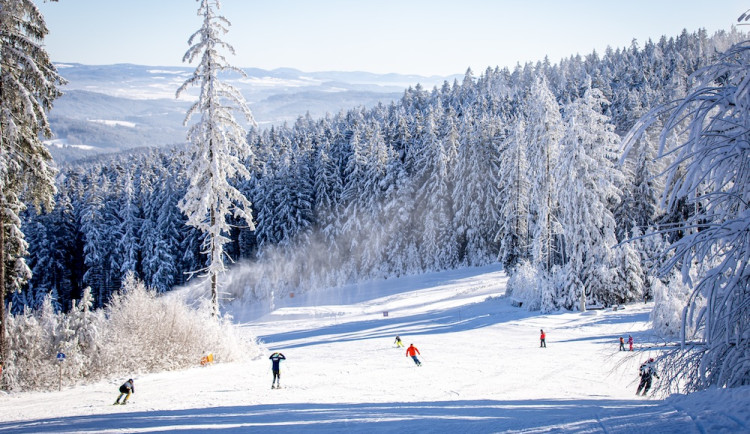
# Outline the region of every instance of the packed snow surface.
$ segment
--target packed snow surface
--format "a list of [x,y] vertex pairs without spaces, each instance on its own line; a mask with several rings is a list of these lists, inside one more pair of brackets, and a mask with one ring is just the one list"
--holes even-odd
[[[303,294],[250,309],[236,308],[234,313],[242,328],[261,338],[267,350],[264,358],[244,362],[222,363],[181,371],[134,375],[136,391],[127,406],[112,406],[124,377],[59,391],[17,393],[0,395],[0,432],[27,433],[50,432],[201,432],[217,430],[224,432],[448,432],[568,432],[733,433],[750,431],[750,387],[728,390],[715,390],[666,398],[635,396],[638,364],[649,356],[656,356],[663,341],[651,333],[648,318],[652,304],[629,304],[622,309],[542,314],[516,307],[504,296],[507,278],[497,266],[491,266],[387,280]],[[281,364],[281,389],[271,391],[270,353],[280,350],[288,359]],[[421,351],[422,367],[417,367],[393,341],[399,334],[406,346],[412,343]],[[619,336],[635,338],[634,352],[617,350]],[[539,348],[539,329],[546,331],[547,348]]]

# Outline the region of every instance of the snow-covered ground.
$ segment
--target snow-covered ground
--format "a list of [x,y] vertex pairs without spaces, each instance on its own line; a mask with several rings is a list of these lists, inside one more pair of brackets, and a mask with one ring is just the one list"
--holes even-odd
[[[111,406],[122,378],[60,391],[0,395],[0,432],[26,433],[49,432],[199,432],[217,430],[224,432],[462,432],[596,432],[705,433],[750,431],[750,386],[733,390],[717,390],[666,399],[635,397],[637,365],[655,352],[660,340],[649,332],[648,315],[651,305],[635,304],[616,310],[546,314],[515,308],[503,296],[507,279],[497,267],[484,267],[396,279],[299,295],[254,311],[259,315],[241,326],[261,338],[269,351],[282,351],[288,359],[282,363],[282,390],[271,390],[270,362],[265,358],[248,362],[222,363],[175,372],[135,375],[136,392],[127,406]],[[414,343],[422,353],[423,367],[417,367],[393,341],[398,333],[407,345]],[[636,343],[634,352],[618,352],[618,336],[632,335]],[[539,329],[547,332],[547,348],[539,348]],[[235,312],[237,318],[250,318],[248,313]]]

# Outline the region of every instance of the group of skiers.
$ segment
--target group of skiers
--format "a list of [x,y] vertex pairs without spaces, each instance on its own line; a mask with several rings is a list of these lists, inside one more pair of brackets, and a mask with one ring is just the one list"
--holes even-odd
[[[636,394],[645,396],[652,386],[652,377],[659,378],[655,366],[654,358],[650,358],[639,367],[639,374],[641,379]],[[280,364],[282,360],[286,360],[286,358],[281,352],[274,352],[269,358],[272,363],[272,389],[280,389]],[[119,389],[120,394],[117,398],[114,404],[126,404],[132,393],[135,392],[133,379],[128,379]],[[406,357],[411,357],[417,367],[423,365],[417,356],[422,354],[412,343],[406,350]],[[543,329],[540,329],[540,348],[546,348],[546,334]],[[397,348],[403,348],[404,345],[399,335],[397,335],[394,342]],[[624,345],[625,341],[623,337],[620,337],[620,351],[625,351]],[[631,351],[633,350],[633,338],[629,335],[628,343]],[[121,403],[120,400],[123,396],[125,397]]]
[[[653,377],[659,378],[655,366],[655,362],[654,358],[650,358],[639,367],[639,374],[641,379],[637,390],[636,395],[640,395],[645,396],[647,392],[651,389]],[[421,363],[417,356],[422,354],[418,350],[412,343],[406,351],[406,357],[411,356],[417,366],[421,366]],[[544,330],[540,328],[540,348],[546,348],[546,334]],[[633,351],[634,338],[629,334],[627,342],[629,346],[629,351]],[[397,347],[403,348],[403,344],[401,338],[397,335],[394,342]],[[620,337],[620,351],[625,351],[625,341],[623,337]]]
[[[281,352],[274,352],[269,358],[272,363],[272,372],[273,376],[271,389],[280,389],[280,364],[282,360],[286,360],[286,358]],[[412,343],[406,351],[406,357],[411,357],[417,366],[421,366],[421,362],[417,356],[422,354]],[[396,336],[395,343],[397,347],[403,347],[404,346],[399,336]]]
[[[639,366],[639,371],[640,381],[636,393],[638,395],[645,396],[651,388],[653,380],[653,377],[659,378],[656,370],[654,358],[650,358]],[[632,335],[628,335],[627,343],[628,345],[628,351],[633,351],[634,340]],[[625,346],[625,339],[621,336],[619,339],[619,351],[626,351]]]

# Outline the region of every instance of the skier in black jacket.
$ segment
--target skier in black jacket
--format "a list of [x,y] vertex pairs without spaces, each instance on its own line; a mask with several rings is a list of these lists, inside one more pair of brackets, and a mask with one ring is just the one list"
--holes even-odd
[[[126,404],[131,394],[135,392],[134,387],[134,379],[130,379],[120,386],[119,390],[120,394],[113,405],[121,404],[124,405]],[[124,395],[125,397],[122,403],[120,403],[120,400]]]
[[637,396],[643,390],[642,396],[645,396],[650,389],[652,384],[652,376],[659,378],[654,365],[654,358],[650,358],[640,366],[639,370],[641,378],[636,394]]
[[281,360],[285,360],[285,356],[279,352],[274,352],[269,358],[272,362],[272,370],[273,374],[272,389],[276,388],[280,388],[280,364]]

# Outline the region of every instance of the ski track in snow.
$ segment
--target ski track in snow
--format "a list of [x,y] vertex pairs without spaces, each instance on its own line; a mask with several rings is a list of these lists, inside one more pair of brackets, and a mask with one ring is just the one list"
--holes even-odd
[[[221,431],[226,432],[388,432],[403,431],[431,433],[480,432],[727,433],[747,432],[750,425],[750,387],[659,399],[635,397],[637,367],[643,359],[655,355],[661,340],[651,334],[647,316],[652,305],[634,304],[618,310],[542,314],[512,307],[504,295],[507,277],[495,266],[387,280],[307,294],[279,301],[273,311],[240,326],[263,340],[267,354],[259,360],[216,364],[179,371],[136,375],[136,392],[127,406],[112,406],[121,378],[58,391],[0,394],[0,433],[79,432],[128,433]],[[282,389],[272,390],[269,353],[281,350],[288,359],[281,364]],[[411,342],[420,349],[423,365],[418,367],[393,342],[398,333],[407,347]],[[636,342],[635,351],[618,352],[618,337],[632,334]],[[547,332],[547,348],[539,348],[539,328]]]

